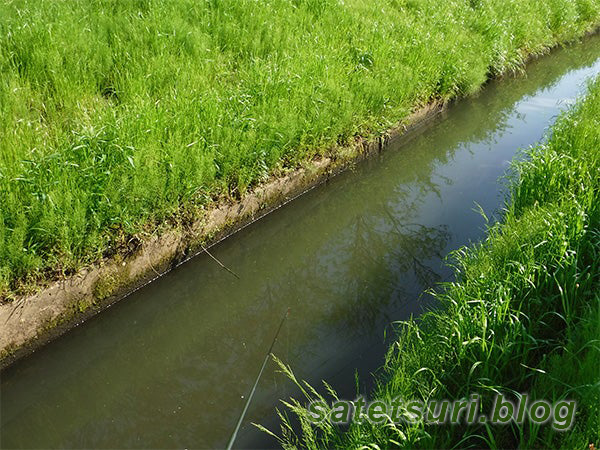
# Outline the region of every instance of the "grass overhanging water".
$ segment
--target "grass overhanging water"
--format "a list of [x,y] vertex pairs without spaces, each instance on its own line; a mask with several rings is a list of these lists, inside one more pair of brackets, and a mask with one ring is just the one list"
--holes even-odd
[[17,0],[0,3],[0,298],[19,291],[30,283],[60,273],[67,273],[129,244],[133,235],[141,239],[159,229],[166,219],[171,227],[197,216],[206,205],[218,198],[238,196],[253,185],[319,154],[335,153],[335,148],[352,141],[355,135],[369,136],[386,130],[434,99],[447,99],[473,92],[490,76],[519,68],[526,57],[580,36],[599,22],[600,5],[597,0],[464,0],[441,2],[426,0],[312,0],[224,1],[108,0],[61,2]]
[[[488,412],[495,395],[501,393],[516,399],[519,393],[553,402],[568,399],[577,401],[576,421],[569,431],[557,432],[549,424],[539,425],[528,422],[505,425],[475,424],[470,425],[400,424],[388,420],[379,425],[365,422],[340,428],[325,421],[317,425],[311,423],[304,400],[327,399],[311,387],[294,379],[291,369],[280,363],[283,369],[304,392],[306,399],[285,402],[292,413],[282,413],[283,425],[279,438],[284,447],[335,448],[583,448],[600,442],[600,83],[600,78],[590,83],[587,96],[556,122],[546,143],[527,150],[523,159],[514,163],[503,220],[490,226],[485,241],[457,250],[452,257],[456,281],[445,283],[435,293],[440,307],[420,318],[399,324],[397,338],[389,349],[384,368],[372,397],[390,402],[397,397],[421,400],[466,398],[473,393],[482,394],[481,409]],[[291,427],[296,419],[302,424],[300,428]],[[334,398],[336,392],[327,387]]]

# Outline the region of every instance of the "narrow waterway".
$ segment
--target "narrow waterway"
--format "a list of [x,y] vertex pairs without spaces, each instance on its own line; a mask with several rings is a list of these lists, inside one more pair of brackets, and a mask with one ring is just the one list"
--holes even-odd
[[[482,236],[485,224],[477,205],[492,217],[502,205],[502,176],[518,149],[537,142],[558,114],[585,89],[585,80],[600,70],[600,37],[592,37],[577,45],[557,51],[528,65],[526,75],[492,82],[476,97],[462,100],[381,155],[315,189],[212,248],[211,252],[241,277],[237,279],[202,254],[6,370],[1,377],[1,446],[5,448],[124,448],[223,447],[232,432],[247,395],[285,310],[292,308],[273,353],[293,367],[298,377],[317,383],[325,378],[346,398],[356,395],[355,371],[365,383],[359,389],[368,390],[370,374],[382,364],[393,321],[404,319],[431,305],[421,292],[451,274],[442,261],[447,252]],[[298,394],[270,362],[263,376],[236,446],[259,447],[277,444],[248,424],[252,421],[274,426],[278,399]]]

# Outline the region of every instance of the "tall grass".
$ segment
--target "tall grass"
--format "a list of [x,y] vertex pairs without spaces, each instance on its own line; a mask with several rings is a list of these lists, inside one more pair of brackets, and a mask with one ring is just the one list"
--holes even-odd
[[152,233],[161,221],[184,209],[193,213],[219,196],[236,196],[268,176],[350,140],[356,134],[378,133],[407,116],[410,111],[434,98],[448,98],[475,91],[488,76],[517,68],[525,56],[578,36],[599,22],[599,0],[344,0],[101,0],[87,1],[13,0],[0,3],[0,295],[16,290],[22,283],[48,275],[48,271],[72,270],[125,243],[126,237],[145,230]]
[[[530,398],[557,401],[567,398],[578,401],[578,410],[573,428],[567,432],[555,432],[550,425],[519,424],[503,425],[479,424],[475,425],[385,424],[353,424],[345,431],[325,423],[313,427],[301,402],[288,403],[302,425],[300,436],[284,425],[281,443],[288,448],[298,445],[313,448],[351,447],[356,448],[418,447],[423,448],[486,447],[497,448],[587,448],[589,443],[600,444],[600,83],[599,79],[590,84],[588,97],[558,120],[547,143],[528,150],[524,161],[516,163],[504,219],[491,227],[485,242],[458,250],[454,256],[456,281],[447,283],[435,294],[441,307],[425,315],[419,322],[409,321],[400,325],[398,337],[389,350],[384,369],[373,397],[390,401],[399,396],[405,399],[462,399],[476,392],[482,395],[483,412],[489,412],[495,393],[529,393]],[[318,397],[317,392],[302,386],[308,399]]]

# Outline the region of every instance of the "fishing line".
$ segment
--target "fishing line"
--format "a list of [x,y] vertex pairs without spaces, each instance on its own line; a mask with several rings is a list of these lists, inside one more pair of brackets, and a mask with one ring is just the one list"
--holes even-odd
[[290,308],[288,308],[282,319],[274,338],[271,343],[271,345],[265,357],[260,370],[248,397],[234,431],[229,441],[227,446],[227,450],[231,449],[234,443],[244,418],[246,414],[260,379],[268,361],[272,353],[273,348],[285,321],[289,314]]
[[240,280],[240,277],[234,272],[226,266],[213,255],[209,252],[209,251],[204,245],[200,244],[203,251],[207,254],[224,269],[230,273],[235,277]]

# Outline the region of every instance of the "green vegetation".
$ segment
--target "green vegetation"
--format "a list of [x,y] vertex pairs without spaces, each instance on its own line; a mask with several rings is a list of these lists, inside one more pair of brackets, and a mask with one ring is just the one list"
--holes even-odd
[[[461,399],[475,393],[482,394],[482,412],[487,413],[497,392],[514,398],[516,393],[528,393],[530,398],[556,401],[570,399],[578,402],[575,424],[569,432],[555,432],[551,426],[528,423],[492,426],[487,424],[466,425],[394,424],[388,421],[382,425],[353,423],[344,431],[325,422],[318,425],[310,425],[307,411],[295,400],[289,405],[302,424],[302,434],[298,436],[284,426],[282,443],[287,447],[298,445],[314,448],[385,448],[390,446],[432,448],[469,447],[518,448],[587,448],[589,443],[600,444],[600,78],[590,85],[588,97],[557,121],[548,142],[527,151],[524,160],[515,163],[505,215],[502,221],[490,226],[485,242],[458,250],[454,255],[456,281],[444,284],[436,294],[441,307],[417,320],[400,324],[398,337],[388,352],[384,372],[372,397],[390,402],[397,397],[426,401],[433,399]],[[322,398],[314,391],[299,383],[309,399]]]
[[87,1],[13,0],[0,3],[0,296],[57,271],[70,271],[115,250],[137,232],[152,232],[166,219],[193,214],[216,198],[239,195],[252,185],[312,157],[352,141],[354,135],[379,133],[406,117],[412,110],[437,98],[446,99],[477,90],[487,77],[517,68],[527,56],[579,36],[599,22],[599,0],[460,0],[443,2],[428,0],[222,0],[103,0]]

